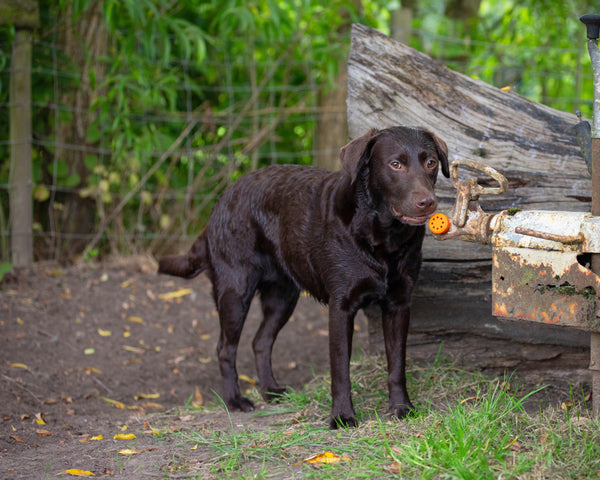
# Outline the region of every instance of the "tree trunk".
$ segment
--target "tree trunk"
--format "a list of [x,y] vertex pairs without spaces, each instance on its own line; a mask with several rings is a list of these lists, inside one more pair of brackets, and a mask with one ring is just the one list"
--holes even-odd
[[[65,161],[69,175],[76,174],[80,180],[79,185],[71,192],[66,192],[62,198],[56,198],[63,203],[59,211],[54,229],[64,235],[65,241],[58,245],[58,257],[77,255],[89,241],[86,237],[93,232],[95,225],[95,204],[92,198],[82,198],[77,191],[86,186],[89,173],[84,161],[87,153],[82,149],[72,149],[71,145],[83,146],[88,144],[87,140],[88,128],[93,119],[90,112],[90,106],[98,95],[98,87],[102,82],[105,69],[98,60],[108,52],[108,37],[102,15],[102,2],[96,0],[72,23],[72,3],[66,2],[61,23],[68,26],[61,31],[60,43],[65,53],[79,72],[81,81],[78,89],[66,91],[61,94],[60,103],[68,106],[71,112],[70,121],[61,123],[58,128],[57,137],[56,159]],[[90,73],[94,69],[96,80],[94,86],[90,82]]]
[[346,110],[345,106],[347,91],[346,85],[347,79],[345,62],[340,62],[338,75],[336,79],[336,85],[320,92],[318,100],[318,113],[315,131],[313,165],[330,170],[338,170],[341,166],[339,159],[340,146],[347,142],[348,136]]
[[449,0],[445,9],[445,15],[456,20],[465,21],[477,17],[480,6],[481,0]]
[[397,41],[409,45],[411,36],[413,14],[413,10],[409,8],[400,8],[390,12],[390,31],[391,29],[390,37]]
[[[313,165],[330,170],[338,170],[341,166],[339,159],[340,147],[347,142],[348,136],[346,109],[347,85],[347,66],[345,61],[340,61],[338,65],[338,73],[334,86],[327,87],[318,94],[318,111],[313,146]],[[349,17],[348,22],[339,28],[338,33],[342,34],[348,31],[351,26]],[[358,13],[362,10],[362,0],[351,0]]]

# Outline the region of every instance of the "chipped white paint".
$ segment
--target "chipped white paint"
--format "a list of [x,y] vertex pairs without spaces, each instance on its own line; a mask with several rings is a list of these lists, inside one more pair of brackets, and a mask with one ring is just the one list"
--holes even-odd
[[[521,211],[511,215],[504,212],[495,216],[491,243],[497,247],[519,247],[537,250],[557,251],[587,253],[600,253],[600,217],[594,217],[590,213],[580,212]],[[575,238],[581,236],[581,242],[564,242],[541,238],[546,234]],[[521,227],[540,234],[540,236],[518,233]]]

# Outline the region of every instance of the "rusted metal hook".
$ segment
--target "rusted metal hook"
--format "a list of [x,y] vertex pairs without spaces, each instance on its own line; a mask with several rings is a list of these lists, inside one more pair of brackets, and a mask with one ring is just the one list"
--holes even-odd
[[[474,201],[477,202],[480,195],[498,195],[504,193],[508,188],[508,182],[506,178],[496,170],[488,166],[473,160],[457,160],[450,165],[450,178],[453,185],[457,191],[457,198],[452,218],[452,223],[458,228],[464,227],[467,220],[470,202]],[[484,173],[499,183],[496,187],[485,187],[477,183],[477,178],[473,177],[466,179],[460,179],[458,176],[458,170],[459,166],[464,166],[477,171]]]

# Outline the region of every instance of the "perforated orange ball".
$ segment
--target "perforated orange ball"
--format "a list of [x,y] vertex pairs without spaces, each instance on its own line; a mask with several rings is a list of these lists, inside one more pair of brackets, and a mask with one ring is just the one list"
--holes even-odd
[[437,234],[444,234],[449,230],[450,226],[450,220],[445,214],[441,213],[437,213],[430,217],[428,225],[432,233]]

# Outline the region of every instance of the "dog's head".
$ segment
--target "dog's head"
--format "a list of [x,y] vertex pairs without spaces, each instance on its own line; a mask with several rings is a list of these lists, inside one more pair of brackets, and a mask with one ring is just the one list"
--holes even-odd
[[424,224],[437,207],[437,200],[434,194],[434,187],[440,167],[443,175],[449,178],[448,149],[444,141],[428,130],[421,127],[407,127],[399,126],[380,130],[373,129],[348,144],[341,149],[340,159],[343,167],[350,176],[353,184],[360,181],[371,201],[378,210],[383,210],[401,222],[412,225]]

